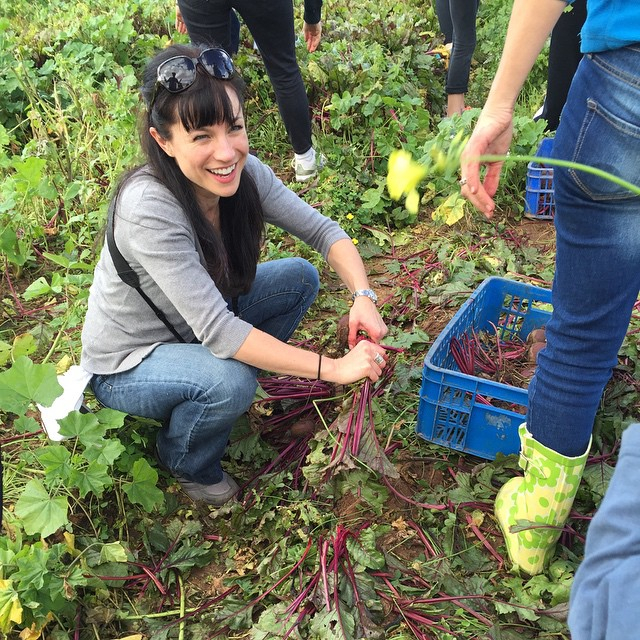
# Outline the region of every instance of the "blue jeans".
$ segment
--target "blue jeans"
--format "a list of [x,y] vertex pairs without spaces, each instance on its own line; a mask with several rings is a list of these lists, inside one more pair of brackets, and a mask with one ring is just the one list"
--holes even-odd
[[[175,476],[203,484],[214,484],[222,479],[221,459],[224,454],[231,430],[235,422],[249,407],[253,400],[257,386],[257,369],[237,360],[216,358],[207,348],[199,344],[172,343],[159,346],[134,369],[114,374],[93,376],[91,385],[98,400],[106,406],[134,415],[150,418],[164,423],[157,436],[157,449],[162,462]],[[285,342],[289,339],[317,295],[319,288],[318,272],[308,261],[298,258],[289,258],[260,264],[251,291],[237,299],[237,313],[243,320]]]
[[308,98],[296,56],[294,13],[292,0],[271,0],[267,1],[245,0],[179,0],[179,6],[191,40],[194,44],[214,43],[228,51],[233,51],[234,45],[231,40],[234,34],[232,8],[241,16],[257,45],[274,90],[279,111],[295,154],[305,154],[312,146],[311,122]]
[[[556,268],[553,286],[553,313],[546,330],[547,346],[539,355],[537,371],[529,388],[528,429],[537,440],[564,455],[575,456],[585,452],[603,391],[617,362],[617,354],[627,331],[631,313],[640,289],[640,197],[610,182],[587,173],[555,167],[554,171],[556,246]],[[577,71],[562,114],[554,145],[554,156],[603,169],[634,184],[640,183],[640,45],[598,54],[585,54]]]

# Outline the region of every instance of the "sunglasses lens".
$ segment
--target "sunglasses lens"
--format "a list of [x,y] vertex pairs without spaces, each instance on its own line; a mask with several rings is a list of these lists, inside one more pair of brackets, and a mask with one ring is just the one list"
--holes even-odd
[[207,49],[199,56],[198,60],[205,68],[210,75],[218,79],[229,79],[234,73],[235,69],[230,57],[223,49]]
[[196,76],[196,68],[194,62],[189,58],[185,56],[177,56],[166,61],[158,67],[158,82],[170,92],[175,93],[185,90],[194,83]]

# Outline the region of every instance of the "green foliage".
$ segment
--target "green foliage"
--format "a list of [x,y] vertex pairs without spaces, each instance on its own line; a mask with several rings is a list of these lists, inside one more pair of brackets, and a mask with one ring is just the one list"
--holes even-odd
[[[545,613],[565,604],[582,543],[563,546],[548,572],[534,578],[510,575],[495,557],[506,553],[490,512],[495,491],[518,468],[513,456],[486,463],[429,444],[414,434],[424,354],[444,324],[486,275],[513,275],[551,282],[554,255],[501,218],[490,224],[472,214],[459,196],[457,164],[461,140],[472,131],[478,108],[444,120],[446,70],[442,58],[431,53],[442,41],[432,3],[416,0],[375,2],[324,0],[322,47],[310,55],[300,40],[297,52],[311,104],[315,145],[329,160],[317,181],[291,187],[348,231],[366,259],[390,329],[385,344],[397,348],[394,377],[371,404],[379,445],[370,438],[325,481],[335,441],[327,426],[356,389],[336,389],[331,418],[322,417],[298,458],[282,469],[267,468],[283,450],[282,433],[269,440],[254,423],[242,419],[234,428],[224,465],[247,486],[241,501],[216,510],[190,503],[158,469],[152,454],[157,423],[101,408],[87,392],[91,413],[73,412],[60,423],[64,442],[50,442],[41,435],[36,404],[50,405],[61,391],[55,375],[79,359],[81,328],[104,223],[107,198],[123,171],[140,161],[136,130],[141,61],[175,37],[172,6],[140,0],[118,0],[107,8],[99,2],[0,0],[0,251],[4,267],[0,337],[0,442],[3,448],[5,504],[0,550],[0,634],[9,638],[119,637],[142,635],[156,639],[218,637],[257,638],[414,638],[410,621],[425,620],[419,630],[437,639],[566,637],[566,626]],[[249,89],[246,111],[251,145],[284,181],[292,180],[291,151],[270,82],[245,26],[236,60]],[[608,455],[638,407],[638,327],[623,344],[621,364],[605,396],[593,437],[599,450]],[[298,334],[333,354],[336,317],[349,311],[345,295],[318,255],[282,234],[273,233],[265,247],[266,259],[302,254],[323,270],[323,287],[315,312]],[[478,43],[467,102],[481,107],[497,66],[509,11],[507,0],[482,0],[478,22]],[[386,183],[388,155],[400,147],[431,164],[417,215],[389,198]],[[540,56],[517,107],[511,155],[534,153],[545,125],[530,120],[545,90],[545,56]],[[518,219],[523,207],[525,164],[506,163],[497,200],[498,208]],[[575,507],[589,514],[603,495],[615,459],[588,468]],[[302,20],[302,4],[296,3],[297,25]]]

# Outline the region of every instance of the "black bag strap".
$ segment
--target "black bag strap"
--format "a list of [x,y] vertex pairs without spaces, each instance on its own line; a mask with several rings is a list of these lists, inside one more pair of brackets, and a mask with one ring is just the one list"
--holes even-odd
[[108,211],[106,235],[108,249],[114,263],[118,275],[122,280],[126,284],[136,290],[142,298],[179,342],[183,343],[187,342],[178,332],[162,312],[141,288],[139,278],[119,250],[116,244],[114,234],[114,222],[115,202],[116,198],[112,198]]

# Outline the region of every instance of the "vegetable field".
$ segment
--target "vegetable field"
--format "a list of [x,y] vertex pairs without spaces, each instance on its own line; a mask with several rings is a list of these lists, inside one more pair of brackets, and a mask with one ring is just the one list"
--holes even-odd
[[[63,442],[46,438],[36,404],[48,405],[62,392],[55,377],[79,361],[81,329],[93,270],[102,245],[108,198],[121,173],[138,162],[137,125],[139,72],[145,59],[171,41],[187,41],[174,30],[174,4],[124,0],[97,2],[0,0],[0,411],[4,493],[0,545],[0,637],[10,640],[333,639],[440,640],[570,638],[565,624],[569,589],[583,550],[585,532],[613,471],[621,430],[639,411],[638,341],[640,309],[636,311],[597,418],[591,455],[575,505],[550,568],[536,578],[512,573],[492,510],[496,490],[519,470],[515,454],[485,461],[429,442],[416,433],[424,356],[449,320],[486,277],[496,275],[548,288],[553,277],[554,235],[552,223],[523,217],[526,164],[511,163],[505,168],[496,217],[489,223],[460,199],[454,162],[457,144],[470,132],[479,109],[443,120],[445,65],[433,3],[415,0],[324,0],[322,46],[308,55],[301,37],[298,53],[313,112],[315,142],[329,162],[317,180],[301,185],[294,182],[290,150],[269,81],[247,30],[243,26],[237,64],[250,89],[246,110],[251,148],[306,200],[348,230],[364,257],[390,333],[385,340],[391,363],[381,381],[345,387],[260,373],[260,391],[249,414],[235,426],[223,465],[244,488],[238,501],[216,510],[190,501],[156,462],[153,451],[158,424],[101,407],[87,391],[87,412],[73,411],[62,423]],[[300,254],[321,268],[322,293],[293,339],[329,356],[345,352],[343,317],[348,311],[348,294],[318,256],[288,236],[271,231],[264,248],[264,259]],[[460,370],[526,387],[540,335],[504,349],[487,337],[471,335],[453,347]],[[498,62],[510,7],[508,0],[482,0],[478,21],[478,41],[467,104],[481,107]],[[389,197],[385,183],[391,151],[402,147],[418,158],[430,158],[434,168],[420,184],[417,215]],[[544,136],[544,124],[531,119],[545,92],[546,66],[543,54],[533,70],[518,106],[512,155],[533,154]],[[296,4],[298,27],[302,25],[302,2]]]

